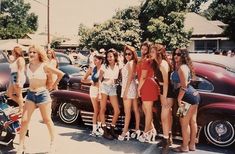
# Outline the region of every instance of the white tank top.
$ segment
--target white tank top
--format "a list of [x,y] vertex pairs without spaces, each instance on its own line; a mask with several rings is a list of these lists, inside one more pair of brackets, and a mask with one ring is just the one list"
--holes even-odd
[[18,69],[17,60],[15,60],[12,64],[11,62],[9,66],[11,70],[11,73],[14,73],[18,71]]

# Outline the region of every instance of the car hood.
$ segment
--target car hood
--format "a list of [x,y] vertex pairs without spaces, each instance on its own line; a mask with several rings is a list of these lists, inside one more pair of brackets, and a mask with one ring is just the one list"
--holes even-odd
[[69,75],[78,74],[81,72],[81,69],[75,66],[71,65],[63,65],[59,66],[59,69],[63,72]]

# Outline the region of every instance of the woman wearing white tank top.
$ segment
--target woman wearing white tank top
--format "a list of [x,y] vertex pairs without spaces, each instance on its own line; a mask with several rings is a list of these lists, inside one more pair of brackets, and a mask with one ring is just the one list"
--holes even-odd
[[[54,145],[55,137],[54,126],[53,122],[51,118],[51,103],[52,101],[50,96],[49,91],[54,89],[58,86],[57,85],[61,79],[63,77],[64,73],[57,69],[48,65],[48,59],[46,53],[42,48],[35,46],[31,46],[29,49],[29,62],[30,62],[27,66],[27,68],[26,73],[29,80],[29,89],[27,94],[24,108],[22,118],[20,134],[19,141],[19,147],[17,153],[17,154],[21,154],[25,152],[25,147],[24,145],[25,137],[31,117],[35,109],[38,107],[41,113],[42,118],[44,122],[47,126],[49,132],[51,144],[50,145],[49,153],[55,153],[55,143]],[[47,81],[48,77],[52,74],[55,74],[57,77],[57,79],[53,84],[50,89],[47,89]]]
[[9,98],[11,98],[14,102],[18,103],[19,107],[19,113],[21,114],[23,110],[23,104],[22,89],[24,84],[26,80],[25,73],[25,61],[23,57],[23,52],[21,48],[17,46],[12,50],[12,55],[14,58],[14,60],[10,63],[11,75],[9,85],[7,90],[7,94]]

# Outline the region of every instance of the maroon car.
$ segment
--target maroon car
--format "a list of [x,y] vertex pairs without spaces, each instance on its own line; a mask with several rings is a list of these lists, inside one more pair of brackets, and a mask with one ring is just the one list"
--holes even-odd
[[[207,63],[200,62],[194,62],[197,79],[191,83],[200,92],[201,98],[201,102],[198,111],[198,125],[199,129],[197,138],[199,139],[200,134],[204,134],[209,142],[217,146],[224,147],[229,146],[235,142],[235,72],[225,67]],[[68,90],[60,90],[52,92],[51,95],[53,99],[53,116],[57,116],[64,122],[68,124],[75,123],[79,118],[86,125],[92,125],[93,107],[89,95],[89,84],[81,83],[81,76],[70,78]],[[154,116],[154,124],[159,136],[161,136],[162,132],[160,114],[161,107],[159,102],[156,102],[153,110]],[[175,106],[173,114],[174,114],[173,130],[173,135],[175,139],[182,139],[179,121],[176,115],[177,106]],[[117,124],[120,129],[124,127],[124,113],[122,99],[119,97],[119,105],[121,112]],[[107,103],[106,118],[107,122],[110,123],[113,115],[113,110],[110,103]],[[134,118],[132,118],[130,127],[134,127]],[[142,110],[140,107],[141,113],[141,119],[144,119],[144,115]],[[144,121],[141,121],[141,127],[144,128]],[[120,97],[120,86],[118,92]]]

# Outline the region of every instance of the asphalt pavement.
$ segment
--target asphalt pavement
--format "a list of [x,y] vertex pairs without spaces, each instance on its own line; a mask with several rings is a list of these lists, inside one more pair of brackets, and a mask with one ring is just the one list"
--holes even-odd
[[[125,153],[130,154],[153,154],[160,153],[161,149],[157,148],[156,143],[160,142],[158,141],[151,143],[141,143],[138,141],[133,139],[129,141],[107,140],[102,137],[94,137],[90,135],[91,128],[84,126],[66,125],[59,121],[56,121],[55,124],[57,136],[56,139],[56,154],[121,154]],[[26,143],[27,148],[26,153],[29,154],[46,154],[49,148],[49,138],[46,126],[42,122],[39,110],[36,110],[32,118],[29,129],[30,130],[29,134],[29,138],[27,138]],[[204,144],[197,145],[197,151],[189,153],[194,154],[216,154],[214,153],[223,154],[231,154],[235,153],[235,150],[230,148],[220,148],[210,145]],[[14,147],[16,148],[10,149],[12,148],[4,147],[0,146],[0,154],[15,154],[18,146],[18,134],[14,142]],[[175,144],[172,146],[175,147],[179,145]],[[175,152],[170,151],[170,154]]]

